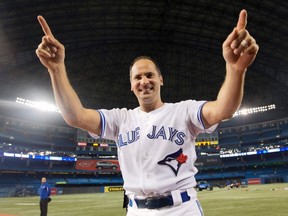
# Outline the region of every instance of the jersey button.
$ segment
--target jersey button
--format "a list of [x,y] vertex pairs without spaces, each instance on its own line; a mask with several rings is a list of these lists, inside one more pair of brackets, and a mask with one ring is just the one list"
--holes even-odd
[[145,158],[149,158],[150,154],[147,152],[144,154]]

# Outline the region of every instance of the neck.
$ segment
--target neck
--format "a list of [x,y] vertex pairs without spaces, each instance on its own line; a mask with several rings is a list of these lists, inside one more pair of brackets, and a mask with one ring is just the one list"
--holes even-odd
[[163,106],[164,104],[161,100],[156,103],[148,104],[143,103],[141,104],[140,105],[140,109],[145,112],[147,112],[147,113],[157,109]]

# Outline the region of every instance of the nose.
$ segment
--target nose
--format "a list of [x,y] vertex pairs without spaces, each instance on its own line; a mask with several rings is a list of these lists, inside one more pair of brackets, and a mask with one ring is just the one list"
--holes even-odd
[[143,76],[141,80],[141,84],[143,84],[141,85],[149,83],[149,79],[145,76]]

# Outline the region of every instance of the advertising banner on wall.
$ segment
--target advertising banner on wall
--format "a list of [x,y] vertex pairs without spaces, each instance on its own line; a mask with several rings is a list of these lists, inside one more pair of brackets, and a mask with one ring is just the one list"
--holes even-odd
[[109,192],[113,192],[124,191],[123,186],[106,186],[104,187],[104,191],[105,193]]
[[221,158],[218,156],[205,156],[201,157],[198,157],[195,163],[195,166],[198,167],[213,166],[217,166],[221,165]]
[[79,159],[78,157],[76,164],[76,169],[79,170],[96,171],[103,170],[107,170],[111,171],[112,170],[116,171],[120,171],[120,168],[118,160],[110,160],[104,159],[106,160],[94,159]]
[[261,179],[259,178],[250,178],[249,177],[248,182],[249,185],[254,184],[261,184]]

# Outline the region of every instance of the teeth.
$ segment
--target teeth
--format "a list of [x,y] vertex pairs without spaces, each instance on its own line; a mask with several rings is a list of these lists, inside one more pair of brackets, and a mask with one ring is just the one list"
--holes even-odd
[[146,85],[148,86],[141,86],[143,87],[138,90],[142,91],[148,91],[152,90],[152,86],[150,85]]
[[153,88],[143,88],[142,91],[149,91]]

